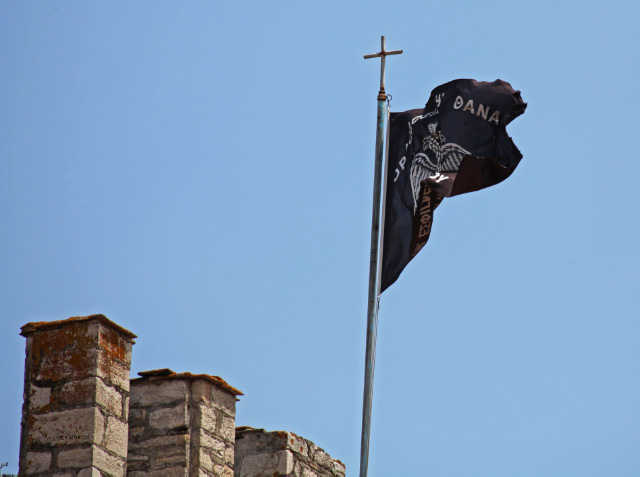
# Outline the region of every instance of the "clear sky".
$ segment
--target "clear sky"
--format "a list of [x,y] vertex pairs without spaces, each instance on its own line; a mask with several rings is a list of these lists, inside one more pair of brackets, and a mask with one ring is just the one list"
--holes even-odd
[[638,192],[640,134],[638,3],[633,1],[435,2],[6,1],[0,3],[0,460],[17,473],[25,339],[18,334],[23,323],[101,313],[139,335],[133,354],[132,373],[166,366],[177,371],[219,375],[246,394],[237,405],[237,425],[291,431],[309,439],[346,464],[349,475],[357,475],[360,438],[376,106],[380,60],[364,60],[361,55],[378,52],[383,34],[389,49],[403,49],[405,54],[387,59],[387,87],[394,112],[423,107],[433,87],[456,78],[509,81],[528,104],[527,112],[507,128],[525,157],[511,178],[490,189],[445,200],[436,212],[430,241],[381,299],[370,465],[371,476],[637,476],[640,468],[640,310]]

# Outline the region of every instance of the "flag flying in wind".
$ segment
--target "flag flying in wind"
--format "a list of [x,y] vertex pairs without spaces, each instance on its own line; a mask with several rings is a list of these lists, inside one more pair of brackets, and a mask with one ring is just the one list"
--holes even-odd
[[524,112],[526,107],[518,91],[514,90],[509,83],[499,80],[492,82],[480,82],[469,79],[459,79],[434,88],[424,110],[412,110],[401,113],[392,113],[390,118],[383,235],[383,258],[381,276],[381,292],[393,284],[407,264],[425,245],[430,235],[434,211],[444,198],[482,189],[504,181],[514,170],[523,156],[506,132],[506,125]]

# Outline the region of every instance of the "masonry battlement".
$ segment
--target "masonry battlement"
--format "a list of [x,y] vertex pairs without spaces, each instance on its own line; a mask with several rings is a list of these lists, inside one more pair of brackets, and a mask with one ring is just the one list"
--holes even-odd
[[25,368],[24,400],[21,425],[20,460],[20,475],[57,476],[234,476],[302,475],[306,476],[345,475],[345,466],[311,442],[289,432],[273,432],[245,427],[235,428],[236,403],[243,394],[220,377],[207,374],[178,373],[168,368],[139,372],[139,378],[130,379],[131,353],[136,335],[101,314],[56,321],[28,323],[21,328],[21,335],[27,338]]

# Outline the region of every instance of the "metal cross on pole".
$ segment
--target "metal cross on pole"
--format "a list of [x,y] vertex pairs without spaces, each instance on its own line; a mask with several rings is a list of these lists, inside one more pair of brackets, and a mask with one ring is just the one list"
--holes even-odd
[[381,51],[374,54],[364,55],[364,59],[381,57],[380,89],[378,95],[376,141],[372,221],[370,263],[367,320],[367,333],[365,367],[365,377],[363,399],[363,415],[361,441],[360,472],[360,477],[366,477],[368,468],[369,443],[370,433],[372,400],[378,313],[377,299],[379,294],[378,287],[378,253],[380,222],[380,209],[382,166],[383,146],[383,138],[386,114],[385,113],[385,102],[387,98],[385,91],[385,58],[389,55],[403,54],[402,50],[385,51],[385,37],[381,36]]

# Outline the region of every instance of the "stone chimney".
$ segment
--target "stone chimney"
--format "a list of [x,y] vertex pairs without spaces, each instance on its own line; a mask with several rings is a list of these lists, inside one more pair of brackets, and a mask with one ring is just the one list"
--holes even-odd
[[129,476],[185,476],[198,475],[233,476],[235,431],[236,397],[243,394],[218,377],[204,374],[176,373],[168,368],[137,373],[142,377],[131,380],[131,387],[128,468]]
[[126,474],[126,463],[128,434],[129,378],[132,346],[136,335],[109,320],[102,314],[50,322],[28,323],[21,328],[21,335],[27,337],[19,468],[21,475],[40,475],[91,476],[104,474],[122,477]]

